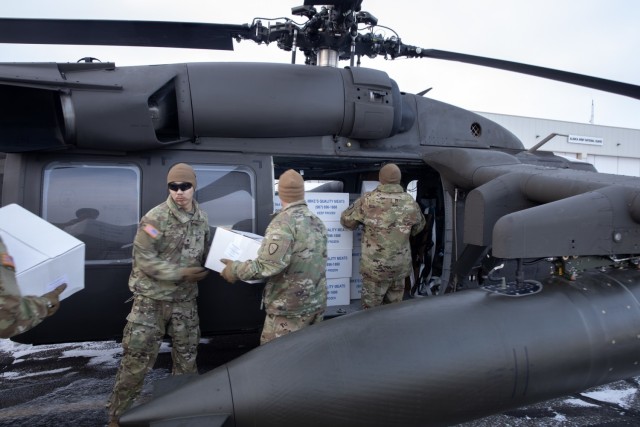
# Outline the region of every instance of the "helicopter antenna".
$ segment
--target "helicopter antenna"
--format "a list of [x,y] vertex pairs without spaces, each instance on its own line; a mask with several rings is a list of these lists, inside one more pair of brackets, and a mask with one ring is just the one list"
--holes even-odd
[[594,102],[592,98],[591,110],[591,114],[589,122],[590,124],[594,124]]

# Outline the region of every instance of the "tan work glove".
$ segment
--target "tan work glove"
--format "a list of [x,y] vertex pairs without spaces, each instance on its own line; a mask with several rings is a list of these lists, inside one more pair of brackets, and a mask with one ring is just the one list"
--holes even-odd
[[199,266],[200,267],[186,267],[181,270],[183,280],[190,282],[197,282],[205,278],[209,274],[209,270],[203,267]]
[[238,279],[238,278],[234,273],[232,267],[233,261],[228,259],[220,259],[220,263],[221,261],[225,266],[225,267],[220,274],[227,282],[231,283],[235,283]]
[[60,285],[53,290],[49,292],[41,295],[48,300],[48,308],[47,317],[51,316],[56,313],[59,308],[60,304],[59,297],[62,292],[67,288],[67,283]]

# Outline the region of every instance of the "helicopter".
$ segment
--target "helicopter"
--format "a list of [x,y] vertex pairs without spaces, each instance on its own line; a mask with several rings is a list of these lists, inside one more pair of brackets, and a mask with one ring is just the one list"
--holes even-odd
[[[359,66],[361,57],[430,58],[487,66],[552,79],[639,99],[640,86],[551,69],[410,45],[394,34],[386,38],[360,28],[374,28],[379,22],[358,0],[307,2],[290,10],[304,24],[288,19],[239,25],[138,21],[95,21],[0,18],[0,43],[105,44],[231,49],[235,39],[276,46],[291,54],[292,64],[215,62],[122,67],[102,62],[0,64],[0,99],[12,101],[0,103],[0,151],[5,153],[1,205],[17,203],[82,240],[86,244],[85,289],[65,300],[65,310],[15,340],[28,343],[118,339],[129,310],[127,281],[131,266],[130,246],[140,216],[167,195],[163,181],[171,164],[189,162],[198,174],[197,201],[208,212],[211,226],[262,234],[274,209],[274,180],[288,168],[303,171],[305,179],[324,183],[318,188],[358,196],[364,182],[376,180],[379,167],[391,160],[401,168],[404,185],[414,187],[416,199],[430,216],[430,228],[417,248],[428,255],[418,260],[416,282],[430,297],[343,315],[267,344],[130,410],[120,421],[122,425],[329,425],[450,425],[640,374],[640,284],[640,179],[597,173],[590,164],[573,162],[550,153],[526,150],[510,131],[479,115],[420,94],[405,93],[386,72]],[[200,284],[199,311],[203,335],[254,330],[262,325],[261,285],[227,284],[215,273]]]

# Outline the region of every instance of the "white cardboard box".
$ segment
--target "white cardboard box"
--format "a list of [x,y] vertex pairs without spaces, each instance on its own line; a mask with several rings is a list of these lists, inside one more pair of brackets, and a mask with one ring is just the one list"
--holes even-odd
[[310,210],[324,222],[333,221],[340,221],[340,217],[342,212],[349,207],[349,193],[325,193],[321,192],[317,193],[310,192],[305,194],[305,199]]
[[339,221],[330,221],[324,223],[326,227],[327,231],[327,249],[351,249],[353,246],[353,231],[345,228],[341,225]]
[[62,283],[67,283],[67,287],[60,297],[61,301],[78,291],[84,289],[85,244],[80,240],[67,233],[36,215],[16,204],[11,204],[0,208],[0,233],[9,253],[13,258],[16,269],[16,279],[22,295],[34,295],[39,296],[52,290]]
[[[257,258],[258,250],[260,247],[263,237],[252,233],[226,229],[221,227],[217,227],[214,236],[208,256],[205,263],[205,267],[215,271],[220,272],[224,269],[225,265],[219,260],[224,258],[236,261],[244,261]],[[248,283],[256,283],[262,281],[248,281]]]
[[352,274],[352,249],[328,249],[327,254],[328,252],[326,274],[327,279],[340,278],[349,278]]
[[347,278],[341,278],[327,279],[327,306],[344,305],[350,305],[350,280],[347,276]]
[[352,277],[350,280],[350,298],[353,299],[361,299],[362,279],[362,278],[358,273],[357,277]]
[[380,183],[379,181],[362,181],[361,195],[363,195],[367,192],[371,192],[371,191],[375,190]]

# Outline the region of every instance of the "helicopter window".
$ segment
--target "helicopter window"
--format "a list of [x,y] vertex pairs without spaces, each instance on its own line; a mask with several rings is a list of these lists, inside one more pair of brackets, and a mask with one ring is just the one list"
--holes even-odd
[[124,165],[114,166],[73,163],[55,163],[48,166],[44,171],[43,218],[84,242],[86,246],[85,253],[87,264],[93,264],[119,262],[130,262],[132,245],[140,215],[140,173],[137,167]]
[[197,175],[198,183],[195,197],[201,207],[208,215],[210,227],[222,227],[256,233],[255,184],[255,175],[251,169],[243,166],[215,165],[202,165],[192,164]]

